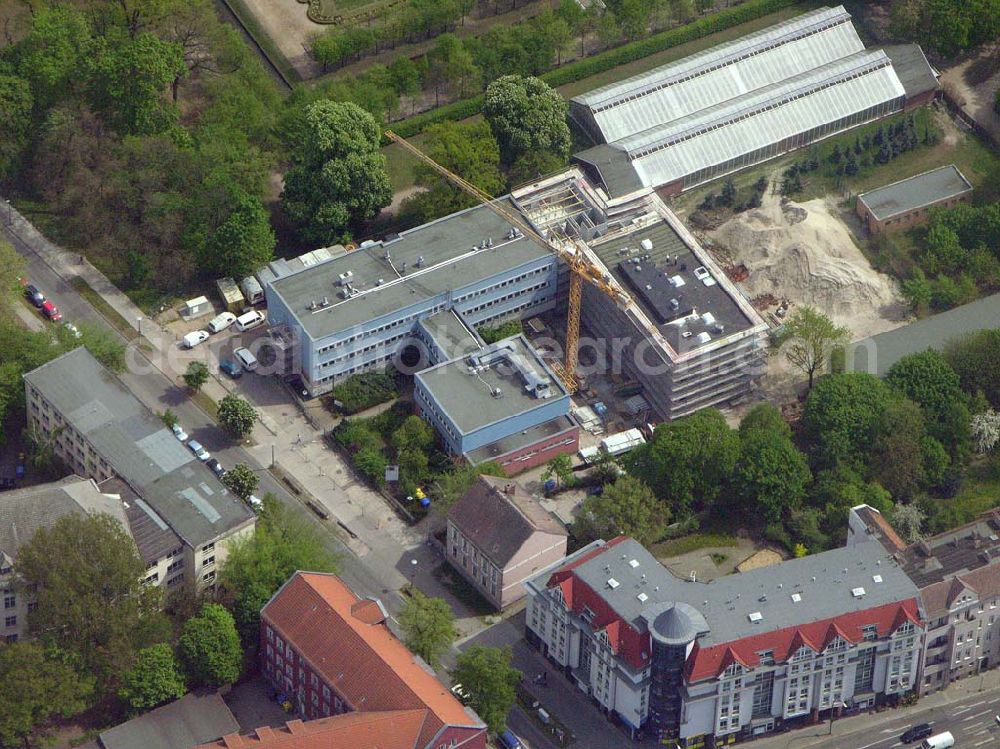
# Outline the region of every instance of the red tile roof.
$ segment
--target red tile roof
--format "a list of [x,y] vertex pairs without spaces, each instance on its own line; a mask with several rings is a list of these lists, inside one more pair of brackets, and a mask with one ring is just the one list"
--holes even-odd
[[407,711],[363,712],[350,713],[304,722],[300,720],[289,721],[284,728],[262,727],[247,735],[231,734],[211,743],[201,745],[194,749],[414,749],[426,718],[428,710],[411,710]]
[[271,626],[305,658],[311,667],[357,711],[417,710],[426,708],[428,715],[420,735],[420,747],[425,746],[443,726],[458,726],[486,731],[484,724],[464,708],[443,684],[393,635],[385,624],[372,622],[373,607],[365,605],[355,608],[360,599],[336,575],[316,573],[297,572],[262,610],[262,620]]
[[849,643],[858,643],[864,639],[862,627],[872,624],[876,625],[879,637],[887,636],[908,621],[920,626],[920,622],[916,598],[842,615],[835,618],[768,632],[727,643],[706,647],[696,645],[688,659],[686,669],[688,680],[692,682],[717,677],[734,659],[750,669],[759,664],[759,651],[773,650],[775,662],[784,661],[804,645],[818,652],[826,647],[832,638],[828,636],[833,625]]
[[889,553],[895,553],[904,549],[908,546],[879,511],[867,506],[859,508],[858,513],[867,526],[877,536]]

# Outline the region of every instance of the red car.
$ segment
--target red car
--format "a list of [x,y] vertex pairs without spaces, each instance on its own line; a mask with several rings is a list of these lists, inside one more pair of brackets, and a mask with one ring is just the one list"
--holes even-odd
[[57,307],[50,300],[46,300],[41,307],[43,314],[50,320],[54,322],[61,320],[62,316]]

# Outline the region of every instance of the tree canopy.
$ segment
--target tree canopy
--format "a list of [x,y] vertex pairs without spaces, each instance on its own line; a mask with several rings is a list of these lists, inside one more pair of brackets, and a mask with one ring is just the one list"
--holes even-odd
[[454,623],[454,615],[450,607],[443,599],[427,597],[417,589],[411,589],[409,597],[399,618],[400,625],[404,634],[404,641],[408,648],[419,656],[433,668],[437,666],[441,658],[451,646],[457,634]]
[[230,436],[236,439],[242,439],[250,435],[257,419],[257,412],[249,402],[236,394],[230,393],[219,402],[218,411],[218,419],[220,424]]
[[221,481],[232,491],[243,500],[247,500],[251,495],[255,493],[260,483],[260,479],[257,473],[247,465],[241,463],[235,465],[233,468],[226,472]]
[[336,558],[324,547],[322,539],[314,527],[303,517],[294,517],[271,493],[262,497],[263,507],[258,517],[254,535],[231,544],[227,558],[220,572],[221,595],[233,612],[243,642],[249,646],[259,638],[259,614],[262,607],[296,570],[307,570],[321,572],[336,572]]
[[242,672],[243,652],[233,616],[223,607],[217,604],[205,604],[198,615],[188,620],[184,625],[179,641],[179,650],[187,672],[194,683],[217,687],[233,684]]
[[856,465],[866,465],[869,447],[873,441],[876,425],[891,397],[891,391],[883,381],[868,373],[851,372],[831,375],[820,380],[809,394],[802,419],[811,443],[815,460],[822,466],[832,466],[841,460]]
[[0,745],[7,747],[30,747],[40,745],[47,736],[49,723],[57,718],[69,718],[83,711],[87,706],[94,690],[94,676],[79,674],[64,655],[56,651],[47,651],[39,641],[20,641],[0,647],[0,704],[4,705],[0,713]]
[[118,695],[133,711],[141,711],[151,709],[163,703],[183,696],[186,692],[186,681],[170,645],[165,643],[160,643],[140,650],[135,663],[122,677]]
[[761,427],[749,430],[740,436],[739,454],[735,466],[733,483],[734,490],[741,502],[741,509],[749,516],[759,513],[767,523],[780,522],[787,514],[801,507],[811,476],[805,457],[782,429],[766,428]]
[[491,83],[486,90],[483,107],[483,113],[499,145],[501,153],[507,163],[512,163],[524,154],[531,152],[547,152],[563,158],[568,157],[571,141],[567,120],[568,107],[562,96],[539,78],[505,74]]
[[849,339],[849,332],[846,328],[835,325],[829,317],[813,307],[803,306],[795,309],[785,324],[781,340],[787,361],[807,375],[809,388],[813,387],[815,373],[828,362],[834,349],[847,343]]
[[619,535],[630,535],[643,545],[650,545],[663,537],[670,518],[670,511],[641,480],[629,475],[619,477],[614,483],[606,485],[601,494],[588,496],[581,505],[574,529],[577,537],[591,539],[603,538],[609,539]]
[[373,218],[390,202],[392,194],[385,168],[385,158],[379,150],[381,134],[374,118],[354,103],[319,100],[305,107],[299,143],[292,156],[293,165],[286,175],[282,203],[290,218],[297,224],[304,239],[328,245],[341,238],[353,226]]
[[510,666],[512,655],[510,649],[502,649],[478,645],[473,645],[459,655],[456,666],[452,674],[455,681],[462,684],[469,694],[469,704],[486,723],[490,731],[495,733],[504,729],[509,711],[516,697],[516,687],[521,678],[521,672]]
[[143,585],[146,568],[131,538],[119,522],[106,514],[65,516],[50,527],[39,529],[19,551],[15,566],[19,590],[35,590],[36,609],[29,614],[28,625],[32,633],[75,655],[87,671],[95,676],[100,689],[112,688],[120,674],[126,671],[140,648],[155,642],[165,636],[164,621],[160,612],[161,588]]

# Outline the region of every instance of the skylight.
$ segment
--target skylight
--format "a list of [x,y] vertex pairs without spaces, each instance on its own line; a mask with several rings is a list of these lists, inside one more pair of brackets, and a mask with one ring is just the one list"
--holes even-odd
[[802,598],[800,594],[798,593],[793,593],[792,592],[791,597],[792,602],[796,603],[801,602]]
[[613,578],[609,578],[607,582],[608,587],[612,589],[616,589],[621,584],[617,580]]
[[763,618],[761,612],[753,612],[748,615],[749,621],[753,623],[760,622]]
[[863,597],[866,593],[865,587],[857,587],[853,588],[851,592],[853,597],[858,598]]

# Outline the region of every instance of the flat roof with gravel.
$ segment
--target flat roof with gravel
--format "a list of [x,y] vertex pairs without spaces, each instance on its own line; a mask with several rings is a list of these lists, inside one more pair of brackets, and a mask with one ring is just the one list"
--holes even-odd
[[971,184],[953,163],[858,195],[858,200],[864,204],[876,219],[880,221],[971,192],[974,188]]

